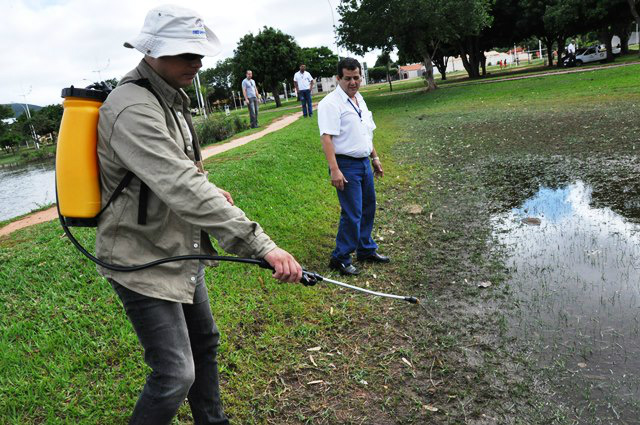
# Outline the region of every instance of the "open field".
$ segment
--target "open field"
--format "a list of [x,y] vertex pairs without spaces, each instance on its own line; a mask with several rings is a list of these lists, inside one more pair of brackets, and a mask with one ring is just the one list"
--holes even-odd
[[[634,215],[616,193],[616,184],[637,172],[639,65],[624,68],[467,87],[387,97],[366,97],[377,123],[376,142],[387,176],[377,184],[379,210],[375,232],[383,251],[395,260],[389,267],[365,266],[363,274],[349,283],[423,298],[425,309],[362,296],[322,285],[312,288],[275,283],[263,270],[228,264],[207,271],[212,308],[223,337],[220,356],[223,397],[228,413],[236,424],[537,424],[609,423],[612,411],[589,407],[589,400],[573,398],[555,377],[561,372],[536,361],[536,347],[512,331],[518,322],[511,320],[518,288],[510,284],[514,271],[505,267],[506,252],[497,249],[491,219],[535,194],[540,184],[558,185],[580,178],[594,185],[596,204],[610,207],[631,220]],[[147,371],[135,336],[112,289],[64,238],[58,224],[54,222],[19,231],[0,241],[0,403],[0,424],[42,423],[61,424],[125,423]],[[300,120],[286,129],[207,161],[211,181],[232,192],[237,204],[308,268],[325,274],[340,209],[329,184],[315,120]],[[92,230],[76,230],[88,247],[93,245]],[[186,405],[175,423],[191,423]],[[411,214],[404,208],[414,203],[422,207],[422,214]],[[631,181],[617,193],[637,193]],[[492,282],[489,289],[478,289],[478,282]]]
[[[465,84],[471,84],[486,81],[496,80],[521,76],[558,72],[569,70],[578,70],[591,69],[609,65],[621,64],[640,61],[637,46],[631,46],[631,54],[625,56],[617,57],[615,62],[609,64],[605,64],[598,62],[587,64],[581,67],[567,68],[548,67],[540,65],[539,61],[535,61],[530,64],[523,63],[521,66],[507,68],[502,70],[497,66],[493,66],[487,67],[488,76],[478,79],[470,79],[465,71],[458,71],[447,74],[447,80],[443,80],[438,76],[436,76],[436,83],[441,87],[447,87]],[[425,88],[424,82],[422,78],[414,78],[407,80],[401,80],[393,82],[393,93],[416,90]],[[377,83],[363,88],[362,92],[372,94],[384,94],[390,92],[388,83]]]

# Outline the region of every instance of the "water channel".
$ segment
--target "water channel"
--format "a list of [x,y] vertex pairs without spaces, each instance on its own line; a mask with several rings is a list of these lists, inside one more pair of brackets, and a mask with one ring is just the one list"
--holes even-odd
[[580,180],[558,188],[541,187],[534,196],[524,201],[520,206],[493,218],[494,236],[503,247],[510,272],[509,283],[514,292],[515,306],[509,318],[513,336],[528,344],[539,366],[548,371],[558,398],[571,408],[579,422],[584,424],[615,423],[640,423],[640,226],[612,209],[593,207],[591,187]]
[[51,203],[55,201],[55,181],[54,164],[51,160],[47,162],[35,163],[17,166],[0,168],[0,221],[5,220],[27,213],[44,205]]

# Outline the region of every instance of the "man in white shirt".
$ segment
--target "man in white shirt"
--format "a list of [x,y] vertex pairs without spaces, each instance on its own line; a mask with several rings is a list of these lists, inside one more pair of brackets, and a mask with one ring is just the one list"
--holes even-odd
[[567,48],[567,52],[570,66],[571,65],[575,65],[575,61],[576,57],[575,55],[576,51],[576,48],[573,40],[571,40]]
[[301,64],[298,72],[295,73],[293,78],[295,87],[302,105],[303,117],[313,116],[311,92],[314,84],[314,80],[310,73],[306,71],[306,64]]
[[373,228],[376,204],[374,182],[374,175],[381,178],[384,173],[373,143],[373,132],[376,126],[363,98],[358,92],[362,78],[360,62],[352,58],[341,59],[338,65],[338,87],[320,102],[318,108],[318,122],[324,153],[330,168],[331,184],[336,188],[341,207],[341,215],[336,242],[336,247],[331,256],[329,267],[345,275],[357,275],[360,271],[351,263],[351,253],[356,252],[357,260],[379,263],[389,263],[389,258],[377,253],[378,246],[371,236]]

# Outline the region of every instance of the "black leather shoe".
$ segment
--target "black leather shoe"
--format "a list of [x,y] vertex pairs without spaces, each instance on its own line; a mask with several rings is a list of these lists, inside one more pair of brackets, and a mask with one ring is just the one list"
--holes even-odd
[[390,258],[386,256],[384,256],[376,252],[374,252],[374,253],[368,256],[364,257],[358,257],[357,260],[361,262],[386,263],[390,263]]
[[358,275],[360,272],[356,267],[351,264],[346,265],[336,259],[332,258],[329,263],[329,268],[334,270],[338,270],[341,275]]

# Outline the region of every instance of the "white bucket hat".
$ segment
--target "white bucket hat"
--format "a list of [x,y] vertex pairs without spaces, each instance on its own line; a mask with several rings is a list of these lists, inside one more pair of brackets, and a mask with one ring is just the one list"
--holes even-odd
[[198,13],[192,10],[175,5],[163,5],[150,10],[147,14],[140,34],[132,40],[123,44],[128,48],[134,48],[144,54],[155,58],[166,56],[173,56],[188,53],[206,56],[216,56],[221,50],[220,41],[210,28],[206,26]]

